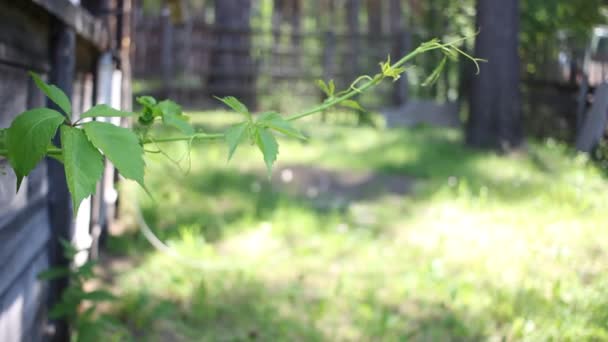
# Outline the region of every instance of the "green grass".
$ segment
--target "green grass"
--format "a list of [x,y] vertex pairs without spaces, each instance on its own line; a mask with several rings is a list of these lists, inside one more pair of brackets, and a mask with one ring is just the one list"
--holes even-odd
[[[115,268],[111,289],[121,297],[110,309],[118,327],[138,341],[241,341],[254,339],[266,341],[542,341],[608,341],[608,251],[604,248],[608,233],[608,181],[584,156],[574,154],[556,142],[530,143],[526,151],[506,156],[464,148],[459,131],[429,128],[381,130],[333,125],[322,129],[317,121],[306,121],[300,126],[311,138],[305,142],[282,140],[278,168],[304,164],[338,172],[372,172],[385,177],[402,177],[413,182],[412,192],[403,195],[375,190],[357,198],[333,199],[322,203],[285,190],[265,178],[261,154],[251,146],[240,147],[231,163],[227,163],[224,145],[194,143],[188,175],[158,153],[148,155],[146,181],[153,194],[154,201],[139,193],[145,218],[159,236],[181,255],[177,258],[152,249],[138,232],[128,233],[110,238],[111,259],[128,259],[133,266],[125,269]],[[235,120],[233,115],[204,113],[194,118],[196,124],[212,132]],[[178,144],[167,148],[170,154],[179,156],[187,148]],[[127,214],[133,210],[128,192],[123,200]],[[187,159],[180,166],[187,168]]]

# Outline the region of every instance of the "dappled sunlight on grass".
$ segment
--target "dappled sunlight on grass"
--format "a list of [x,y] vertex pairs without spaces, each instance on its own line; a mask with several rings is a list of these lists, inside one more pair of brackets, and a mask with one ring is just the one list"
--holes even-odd
[[[260,154],[252,147],[240,148],[231,164],[226,163],[223,144],[194,144],[190,173],[185,175],[159,155],[149,155],[147,181],[155,200],[141,195],[144,215],[159,236],[190,264],[151,249],[137,233],[110,238],[110,248],[127,255],[140,254],[133,270],[115,274],[113,286],[122,297],[112,310],[135,339],[179,340],[381,340],[446,341],[481,340],[608,340],[608,255],[602,244],[608,228],[608,182],[586,159],[553,142],[530,142],[526,152],[504,155],[464,148],[458,131],[441,129],[379,130],[341,126],[322,128],[310,121],[303,128],[313,137],[305,142],[282,140],[277,170],[291,170],[288,178],[277,171],[272,182],[266,178]],[[316,167],[319,180],[347,177],[356,172],[370,172],[385,182],[401,179],[408,184],[407,192],[391,191],[358,192],[329,184],[325,195],[311,194],[297,172],[295,165]],[[210,128],[204,117],[194,121]],[[212,115],[209,122],[226,123]],[[185,147],[172,146],[174,154]],[[350,197],[337,202],[338,194]]]

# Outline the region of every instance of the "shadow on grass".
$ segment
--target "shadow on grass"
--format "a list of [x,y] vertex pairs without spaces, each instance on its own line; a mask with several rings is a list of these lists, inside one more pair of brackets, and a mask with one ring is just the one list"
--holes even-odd
[[[465,182],[472,192],[477,193],[483,188],[491,189],[494,199],[505,202],[532,199],[539,193],[546,190],[551,183],[551,179],[557,177],[554,170],[538,157],[536,153],[519,152],[508,156],[497,156],[496,152],[469,148],[465,146],[461,136],[454,131],[447,131],[454,134],[446,134],[446,130],[422,127],[417,130],[402,130],[403,134],[395,135],[390,139],[363,151],[357,152],[358,166],[372,165],[375,172],[397,175],[406,175],[422,181],[429,186],[421,193],[417,194],[421,200],[430,195],[450,181]],[[537,174],[540,177],[526,177],[511,169],[504,170],[500,168],[507,166],[509,162],[518,164],[519,170]],[[349,155],[353,152],[345,149],[340,151],[331,151],[322,158],[331,158],[337,155]],[[496,164],[488,164],[488,160],[496,160]],[[508,160],[497,161],[503,157]]]

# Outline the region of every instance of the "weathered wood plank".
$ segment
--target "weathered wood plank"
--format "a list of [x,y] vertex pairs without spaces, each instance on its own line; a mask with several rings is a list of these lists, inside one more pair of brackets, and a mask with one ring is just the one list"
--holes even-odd
[[37,274],[42,271],[48,268],[49,264],[47,251],[41,250],[34,258],[29,266],[26,267],[8,291],[0,296],[0,328],[0,341],[41,341],[44,333],[45,325],[45,305],[48,285],[37,280]]
[[39,6],[46,11],[63,22],[66,25],[74,29],[77,34],[94,45],[98,50],[105,50],[109,45],[110,37],[107,29],[102,22],[94,17],[87,11],[80,7],[73,4],[67,0],[31,0],[31,2]]
[[[0,167],[3,171],[0,175],[0,232],[7,223],[13,220],[20,210],[24,209],[28,203],[28,197],[33,199],[45,196],[46,192],[45,179],[45,166],[41,163],[24,182],[20,191],[16,194],[16,178],[7,160],[0,158]],[[41,105],[43,99],[39,91],[34,89],[33,83],[27,75],[26,70],[0,64],[0,127],[8,127],[12,119],[27,108]],[[0,242],[0,249],[3,249],[3,243]]]
[[43,71],[48,68],[48,56],[49,18],[47,15],[36,15],[32,5],[24,7],[25,3],[6,0],[0,0],[0,62],[12,65],[17,65],[29,69],[35,69],[39,71]]
[[608,120],[608,83],[604,83],[598,87],[594,94],[594,101],[591,108],[586,116],[581,130],[579,130],[576,142],[576,147],[578,151],[589,152],[594,148],[601,138],[606,128]]
[[20,212],[5,228],[0,231],[0,241],[2,241],[2,247],[0,250],[0,259],[2,262],[0,265],[0,294],[5,292],[15,280],[20,273],[29,266],[34,256],[42,249],[45,249],[50,237],[49,219],[47,211],[45,207],[45,201],[39,200]]

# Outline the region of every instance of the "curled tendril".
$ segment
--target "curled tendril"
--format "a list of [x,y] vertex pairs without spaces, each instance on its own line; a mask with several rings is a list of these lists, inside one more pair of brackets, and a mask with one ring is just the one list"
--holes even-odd
[[472,56],[461,49],[457,45],[462,42],[472,38],[476,36],[480,32],[476,32],[475,34],[468,36],[463,37],[446,43],[442,43],[439,39],[433,39],[423,44],[419,47],[423,52],[426,51],[438,49],[442,51],[444,55],[451,59],[456,59],[460,54],[472,62],[473,62],[476,68],[476,74],[479,74],[480,70],[479,62],[487,62],[487,60],[481,58],[477,58]]
[[[176,159],[172,158],[169,154],[162,150],[159,145],[153,137],[149,136],[148,138],[152,144],[156,147],[156,150],[150,151],[145,152],[162,154],[165,157],[173,164],[182,172],[186,175],[190,174],[192,164],[191,155],[192,144],[195,138],[194,134],[190,139],[186,141],[187,143],[187,150],[183,155]],[[188,167],[184,169],[181,164],[185,160],[186,159],[188,163]]]

